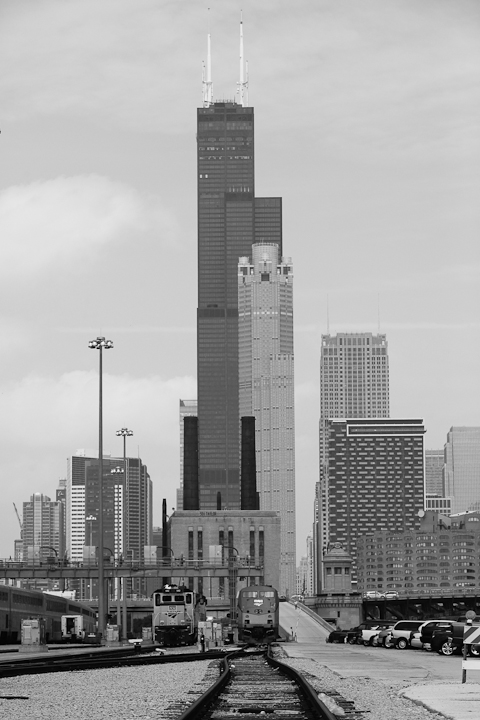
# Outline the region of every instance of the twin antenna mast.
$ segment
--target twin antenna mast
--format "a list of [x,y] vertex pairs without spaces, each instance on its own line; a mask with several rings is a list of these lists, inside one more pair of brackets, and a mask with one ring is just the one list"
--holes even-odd
[[[243,19],[241,13],[240,26],[240,43],[239,66],[239,80],[237,84],[236,98],[238,104],[244,107],[248,106],[248,64],[244,59],[243,32]],[[208,32],[207,41],[207,62],[203,62],[202,79],[203,107],[209,107],[213,102],[213,86],[211,70],[211,36]]]

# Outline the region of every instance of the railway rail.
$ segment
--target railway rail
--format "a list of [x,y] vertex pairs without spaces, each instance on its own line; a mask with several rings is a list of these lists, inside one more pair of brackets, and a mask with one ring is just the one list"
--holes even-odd
[[225,658],[225,651],[210,651],[206,653],[192,653],[160,654],[156,652],[140,653],[132,651],[129,647],[124,650],[105,651],[78,655],[64,655],[60,657],[41,657],[17,658],[7,661],[0,661],[0,678],[34,674],[119,667],[188,662]]
[[224,720],[228,718],[266,715],[273,720],[335,720],[336,717],[308,682],[294,669],[273,658],[270,650],[249,652],[224,658],[221,664],[220,676],[207,691],[183,712],[177,720]]

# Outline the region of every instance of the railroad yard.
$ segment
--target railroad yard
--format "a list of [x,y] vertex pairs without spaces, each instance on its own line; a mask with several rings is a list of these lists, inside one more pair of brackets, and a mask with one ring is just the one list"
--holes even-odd
[[[358,720],[440,720],[447,717],[457,720],[471,720],[480,716],[480,674],[471,672],[465,684],[461,684],[461,657],[446,657],[420,650],[401,650],[325,643],[328,631],[290,603],[281,603],[281,624],[292,640],[273,645],[273,657],[299,671],[313,687],[330,713],[323,717]],[[58,715],[67,720],[104,720],[111,718],[122,720],[177,720],[219,676],[221,661],[209,653],[198,660],[197,647],[186,650],[196,659],[189,662],[182,662],[186,648],[168,649],[162,660],[155,652],[141,653],[156,664],[36,674],[0,678],[0,716],[14,720],[42,720]],[[267,692],[255,695],[252,680],[243,685],[249,689],[223,699],[223,708],[209,717],[215,718],[259,716],[263,702],[268,703]],[[241,665],[249,660],[232,660],[233,674],[239,677]],[[19,652],[0,654],[1,665],[18,656]],[[261,669],[267,664],[256,654],[251,659]],[[275,703],[270,703],[269,717],[280,717],[271,712]],[[299,714],[295,717],[322,717]],[[49,651],[48,657],[56,656],[56,652]],[[224,655],[232,649],[225,645]],[[277,708],[283,704],[277,699]],[[246,700],[238,705],[239,698]]]

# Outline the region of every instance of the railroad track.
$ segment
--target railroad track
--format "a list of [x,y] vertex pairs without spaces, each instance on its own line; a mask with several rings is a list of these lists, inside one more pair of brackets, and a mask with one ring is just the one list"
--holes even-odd
[[311,686],[296,670],[274,659],[268,653],[256,651],[239,656],[225,657],[221,664],[221,675],[210,688],[181,714],[178,720],[225,720],[229,718],[267,716],[272,720],[336,720],[336,716],[319,698],[316,692]]
[[206,653],[186,653],[170,654],[148,653],[143,654],[132,652],[129,648],[123,653],[117,650],[111,653],[107,651],[100,653],[84,655],[74,655],[58,657],[49,657],[22,659],[16,659],[9,662],[0,662],[0,678],[18,676],[22,675],[95,669],[170,663],[220,659],[225,657],[225,652],[219,651],[210,651]]

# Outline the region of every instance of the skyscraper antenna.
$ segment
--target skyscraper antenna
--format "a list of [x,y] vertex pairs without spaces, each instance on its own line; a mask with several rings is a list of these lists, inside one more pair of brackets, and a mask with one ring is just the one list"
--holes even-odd
[[377,316],[378,330],[379,335],[380,333],[380,297],[378,292],[377,297]]
[[243,14],[241,10],[240,29],[240,54],[239,58],[240,62],[240,74],[239,81],[237,84],[237,91],[239,102],[237,103],[243,106],[243,107],[248,106],[248,62],[245,71],[244,50],[243,45]]
[[209,107],[213,102],[213,84],[211,74],[211,37],[209,29],[209,22],[208,24],[207,47],[207,59],[206,66],[203,62],[202,79],[203,107]]
[[329,315],[329,297],[327,293],[327,333],[329,336],[330,332]]

